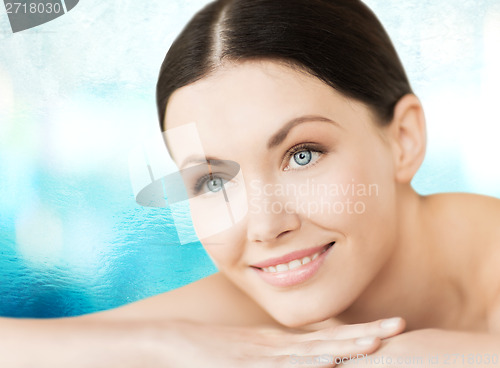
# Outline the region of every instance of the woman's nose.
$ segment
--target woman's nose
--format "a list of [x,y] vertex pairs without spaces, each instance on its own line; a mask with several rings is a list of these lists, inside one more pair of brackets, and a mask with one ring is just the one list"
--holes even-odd
[[247,237],[249,241],[259,243],[271,243],[281,237],[285,234],[299,229],[301,225],[299,216],[293,209],[292,200],[286,196],[282,195],[276,195],[270,188],[272,184],[258,185],[254,181],[248,194],[248,208]]

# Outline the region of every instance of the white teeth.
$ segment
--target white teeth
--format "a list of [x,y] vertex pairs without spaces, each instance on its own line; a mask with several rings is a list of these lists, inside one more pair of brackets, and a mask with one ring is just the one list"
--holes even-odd
[[288,264],[280,264],[276,266],[277,273],[278,272],[288,271],[289,269]]
[[288,265],[289,270],[294,269],[301,266],[302,264],[301,260],[295,260],[291,261]]
[[309,256],[307,256],[299,260],[294,260],[286,264],[281,264],[274,266],[273,266],[261,269],[265,272],[269,272],[273,273],[278,272],[282,272],[297,268],[310,262],[316,259],[323,251],[314,254],[311,259]]

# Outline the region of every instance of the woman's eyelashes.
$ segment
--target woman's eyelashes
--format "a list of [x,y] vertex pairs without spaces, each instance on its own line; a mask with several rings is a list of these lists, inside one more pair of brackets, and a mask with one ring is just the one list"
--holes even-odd
[[300,170],[305,169],[314,165],[324,153],[324,150],[316,145],[306,144],[300,144],[290,149],[285,155],[284,161],[285,165],[283,170],[286,171]]

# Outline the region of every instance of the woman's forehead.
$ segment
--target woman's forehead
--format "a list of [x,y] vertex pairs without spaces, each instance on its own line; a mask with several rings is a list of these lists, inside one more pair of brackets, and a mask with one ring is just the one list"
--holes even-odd
[[307,75],[302,72],[280,64],[268,61],[252,61],[225,67],[210,75],[175,91],[170,98],[166,110],[165,127],[168,129],[194,121],[201,125],[207,122],[212,126],[223,125],[227,128],[231,124],[245,123],[252,121],[254,125],[263,120],[279,120],[300,113],[328,112],[353,107],[346,98],[325,83],[314,77]]

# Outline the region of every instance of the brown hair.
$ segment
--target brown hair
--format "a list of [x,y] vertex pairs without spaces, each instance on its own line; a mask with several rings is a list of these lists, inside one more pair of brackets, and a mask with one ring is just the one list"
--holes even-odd
[[255,59],[267,59],[279,61],[298,68],[316,77],[346,96],[361,101],[371,108],[382,125],[392,121],[394,106],[403,95],[412,92],[408,79],[394,47],[382,25],[371,10],[359,0],[217,0],[207,5],[193,17],[173,43],[166,55],[161,67],[156,92],[158,113],[162,130],[166,107],[170,96],[177,89],[194,82],[215,71],[222,62]]

